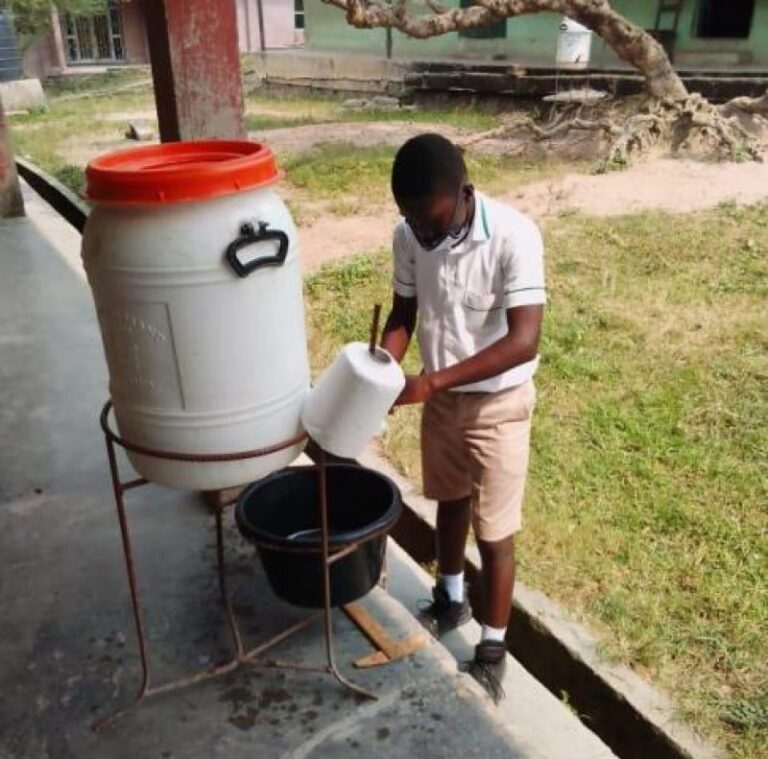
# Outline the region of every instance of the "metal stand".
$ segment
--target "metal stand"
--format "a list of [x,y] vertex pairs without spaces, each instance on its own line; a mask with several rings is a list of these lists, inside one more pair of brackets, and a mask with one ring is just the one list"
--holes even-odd
[[[217,563],[220,590],[233,643],[233,655],[229,660],[206,670],[155,686],[150,685],[150,668],[143,614],[135,572],[130,536],[125,512],[124,493],[149,483],[145,478],[122,482],[115,452],[117,446],[142,455],[169,460],[206,463],[241,460],[260,457],[286,449],[303,441],[306,437],[305,433],[269,447],[230,454],[183,454],[157,451],[133,444],[119,437],[109,426],[109,414],[113,404],[109,400],[102,409],[99,423],[104,433],[115,502],[117,510],[142,669],[141,680],[137,693],[129,704],[94,724],[93,729],[97,732],[114,723],[146,698],[170,692],[228,674],[243,665],[290,669],[331,674],[341,685],[362,696],[376,700],[377,696],[348,680],[338,669],[334,657],[330,576],[330,565],[357,548],[363,540],[331,553],[329,544],[326,469],[325,455],[321,453],[317,466],[319,481],[318,504],[322,539],[321,562],[323,575],[324,607],[247,651],[244,645],[227,587],[222,512],[235,498],[215,508]],[[314,666],[259,658],[267,651],[306,627],[322,616],[324,620],[324,629],[326,666]]]

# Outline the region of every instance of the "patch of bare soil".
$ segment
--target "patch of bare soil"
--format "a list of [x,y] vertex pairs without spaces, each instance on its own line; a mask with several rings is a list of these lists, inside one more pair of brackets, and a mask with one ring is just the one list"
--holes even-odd
[[635,165],[624,171],[595,175],[569,175],[528,185],[510,193],[504,199],[538,219],[554,216],[566,210],[576,210],[589,215],[608,216],[650,210],[660,210],[676,213],[689,212],[713,207],[724,202],[749,204],[768,199],[768,163],[747,162],[741,163],[705,163],[682,159],[656,158]]
[[[702,163],[691,160],[656,158],[623,171],[598,175],[584,175],[572,174],[523,186],[500,198],[541,221],[567,211],[578,211],[589,215],[607,216],[658,209],[676,214],[714,207],[723,202],[747,204],[768,200],[768,163]],[[345,217],[324,216],[301,228],[301,257],[304,270],[311,271],[326,262],[389,246],[396,213],[392,204],[387,204],[380,214]]]
[[130,121],[140,120],[156,122],[157,118],[156,109],[148,109],[128,111],[119,111],[106,114],[102,117],[105,121],[114,122],[125,122],[126,128]]
[[398,218],[393,205],[392,209],[376,215],[362,215],[347,217],[324,216],[308,226],[300,228],[300,256],[302,268],[305,272],[314,270],[330,261],[342,259],[363,252],[372,252],[391,245],[393,228]]
[[415,122],[386,122],[358,123],[338,123],[316,124],[298,127],[257,130],[249,133],[249,138],[268,143],[275,152],[279,153],[303,151],[322,143],[332,142],[350,144],[360,147],[366,147],[384,144],[398,146],[417,134],[437,131],[449,138],[455,138],[459,133],[458,129],[446,125]]
[[[303,151],[324,143],[343,143],[363,147],[386,145],[397,147],[412,137],[425,132],[437,132],[453,140],[469,135],[467,131],[445,124],[416,121],[393,121],[389,122],[330,122],[294,127],[254,130],[249,133],[249,138],[268,143],[278,154]],[[528,133],[521,130],[518,135],[503,139],[487,139],[471,147],[472,151],[489,155],[519,155],[531,160],[559,158],[568,161],[596,159],[605,148],[606,143],[593,133],[574,132],[550,143],[532,141]],[[286,114],[259,110],[260,114],[281,116]]]
[[58,151],[64,161],[77,166],[85,166],[93,158],[103,154],[125,150],[143,145],[156,144],[157,140],[142,142],[128,139],[121,135],[120,127],[115,128],[115,137],[91,137],[85,141],[82,137],[69,138],[61,145]]

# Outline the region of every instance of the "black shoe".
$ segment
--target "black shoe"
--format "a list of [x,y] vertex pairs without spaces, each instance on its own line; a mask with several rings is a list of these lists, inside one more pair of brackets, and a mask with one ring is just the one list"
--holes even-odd
[[469,621],[472,617],[472,612],[467,595],[468,589],[465,584],[464,602],[452,602],[444,586],[439,582],[432,589],[433,598],[431,602],[426,601],[418,616],[420,622],[432,635],[438,638],[450,631],[455,629]]
[[474,660],[465,664],[465,669],[486,691],[497,705],[505,696],[502,684],[506,669],[506,646],[504,642],[487,640],[481,642],[476,646]]

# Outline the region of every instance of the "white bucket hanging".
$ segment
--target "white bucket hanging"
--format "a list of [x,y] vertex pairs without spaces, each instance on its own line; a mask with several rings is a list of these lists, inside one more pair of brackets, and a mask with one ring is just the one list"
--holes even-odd
[[592,38],[593,34],[590,29],[568,18],[564,17],[559,27],[559,32],[556,56],[556,64],[558,68],[571,69],[586,69],[590,61]]
[[307,432],[325,451],[344,458],[354,458],[360,455],[368,442],[382,431],[388,412],[405,385],[405,377],[399,365],[386,350],[378,348],[372,353],[367,343],[357,342],[346,345],[332,365],[322,374],[307,398],[302,411],[302,422]]

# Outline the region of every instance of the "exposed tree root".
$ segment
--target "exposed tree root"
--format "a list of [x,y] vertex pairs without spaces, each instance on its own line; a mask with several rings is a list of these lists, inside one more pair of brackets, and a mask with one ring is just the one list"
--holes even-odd
[[740,112],[750,114],[761,115],[768,118],[768,90],[759,98],[737,97],[727,102],[721,107],[721,111],[727,115],[735,114]]
[[[727,104],[731,114],[722,106],[714,105],[698,94],[693,94],[682,100],[651,100],[645,112],[629,116],[623,124],[622,133],[609,148],[604,163],[605,168],[626,165],[634,154],[640,154],[655,146],[667,147],[673,152],[693,152],[720,160],[762,160],[755,138],[742,125],[735,113],[739,106],[732,101]],[[748,98],[750,107],[753,101]]]
[[[601,164],[601,169],[622,168],[633,158],[657,147],[674,152],[692,153],[720,160],[762,160],[757,135],[768,128],[768,92],[760,98],[736,98],[720,106],[714,105],[700,95],[692,94],[683,99],[665,99],[649,98],[633,113],[627,115],[625,107],[600,106],[590,109],[591,117],[583,117],[583,107],[564,108],[555,120],[544,126],[529,117],[509,120],[493,129],[472,135],[461,141],[462,148],[490,139],[503,139],[520,135],[524,131],[531,132],[535,140],[548,140],[560,137],[573,130],[594,131],[611,140]],[[744,116],[749,122],[749,129],[744,126]]]
[[561,118],[546,126],[539,125],[530,117],[505,123],[498,127],[470,136],[458,141],[459,146],[465,148],[488,139],[503,139],[518,133],[522,130],[526,130],[532,133],[535,139],[540,140],[552,139],[565,134],[571,130],[603,131],[607,134],[617,136],[621,131],[620,127],[608,119],[595,120],[581,118],[578,114],[571,117]]

